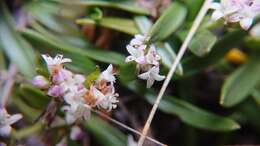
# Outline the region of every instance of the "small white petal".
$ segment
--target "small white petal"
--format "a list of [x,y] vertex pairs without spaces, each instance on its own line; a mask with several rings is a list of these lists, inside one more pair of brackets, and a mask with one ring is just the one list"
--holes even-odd
[[150,78],[150,72],[146,72],[144,73],[143,73],[137,76],[141,79],[146,80],[149,78]]
[[82,131],[80,127],[76,126],[73,126],[71,129],[70,135],[70,139],[75,140],[79,140],[80,139],[82,135]]
[[248,30],[252,24],[253,23],[253,19],[251,18],[245,18],[241,20],[240,23],[241,27],[245,30]]
[[211,19],[215,21],[216,21],[224,16],[224,14],[220,11],[217,10],[213,12]]
[[23,117],[21,114],[15,114],[10,117],[9,118],[7,121],[9,126],[10,125],[11,125],[19,120]]
[[10,135],[12,129],[11,126],[7,125],[6,126],[0,127],[0,135],[4,137],[6,137]]

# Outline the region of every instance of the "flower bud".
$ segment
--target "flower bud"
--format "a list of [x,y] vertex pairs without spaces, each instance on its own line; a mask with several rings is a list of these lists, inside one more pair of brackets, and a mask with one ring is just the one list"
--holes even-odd
[[49,86],[49,82],[44,76],[38,75],[34,77],[32,81],[32,84],[38,88],[43,89],[47,89]]
[[50,96],[55,97],[61,97],[64,93],[64,91],[62,87],[57,85],[52,86],[50,89],[49,89],[47,94]]

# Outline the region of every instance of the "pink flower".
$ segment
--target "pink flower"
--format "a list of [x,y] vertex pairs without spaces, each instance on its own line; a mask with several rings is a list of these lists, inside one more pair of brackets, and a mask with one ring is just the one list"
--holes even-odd
[[60,97],[64,95],[64,90],[61,86],[55,85],[51,87],[50,87],[47,94],[50,96],[55,97]]

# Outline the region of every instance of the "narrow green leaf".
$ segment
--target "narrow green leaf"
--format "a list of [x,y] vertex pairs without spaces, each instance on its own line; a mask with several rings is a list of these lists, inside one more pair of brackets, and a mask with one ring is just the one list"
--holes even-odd
[[[163,43],[165,44],[159,45],[159,47],[157,49],[159,55],[161,56],[162,62],[167,68],[171,68],[172,65],[176,58],[176,53],[175,53],[173,48],[167,43]],[[180,63],[177,68],[176,73],[181,76],[182,74],[183,76],[183,71],[181,63]],[[161,46],[163,47],[160,47]]]
[[216,43],[213,47],[211,52],[207,55],[205,57],[199,58],[197,56],[193,56],[186,58],[182,61],[183,70],[185,71],[185,76],[189,76],[202,70],[206,67],[210,65],[214,65],[214,64],[218,63],[231,48],[235,47],[240,44],[243,40],[247,33],[244,31],[240,30],[237,30],[230,32],[218,41]]
[[23,114],[24,115],[31,121],[35,120],[36,117],[40,115],[41,110],[37,110],[27,105],[19,96],[15,95],[14,95],[12,99],[13,104],[20,110]]
[[40,90],[36,88],[29,85],[26,85],[24,84],[20,86],[20,93],[23,97],[23,98],[28,104],[29,105],[34,108],[39,109],[43,109],[48,103],[50,99],[51,98],[46,95]]
[[[185,101],[172,97],[164,97],[160,103],[159,108],[161,110],[167,113],[176,115],[185,123],[198,128],[215,131],[228,131],[235,130],[240,128],[239,124],[237,123],[233,120],[229,118],[220,116],[195,106]],[[155,97],[155,96],[148,94],[150,95],[146,95],[146,99],[152,104],[154,103]]]
[[84,25],[85,24],[95,24],[104,27],[108,28],[125,33],[132,35],[134,35],[138,33],[139,32],[134,21],[131,19],[122,18],[110,17],[105,17],[100,19],[95,21],[95,20],[87,18],[79,19],[75,22],[78,24]]
[[187,13],[187,9],[181,4],[176,2],[174,2],[167,8],[156,22],[151,29],[149,36],[151,37],[151,41],[154,42],[159,40],[163,40],[165,39],[174,32],[181,26],[185,19]]
[[66,44],[62,44],[51,39],[43,36],[43,35],[33,30],[29,29],[24,29],[26,30],[22,30],[23,35],[24,35],[31,39],[32,40],[46,44],[47,44],[57,49],[57,51],[65,52],[69,53],[74,54],[75,57],[84,58],[91,58],[91,59],[103,62],[110,63],[118,65],[120,65],[124,63],[124,56],[121,56],[123,55],[111,51],[101,50],[92,46],[92,49],[85,49],[79,48]]
[[152,26],[152,22],[145,16],[135,16],[134,19],[138,27],[140,32],[143,34],[148,34],[148,33]]
[[248,62],[239,68],[227,78],[222,88],[220,104],[226,107],[231,107],[241,102],[248,97],[248,96],[257,84],[259,82],[260,78],[259,73],[260,75],[260,58],[257,56],[251,56]]
[[122,146],[126,145],[126,139],[127,139],[125,135],[117,129],[113,127],[112,126],[101,119],[97,117],[92,115],[92,116],[85,124],[85,125],[89,132],[93,134],[99,143],[105,146]]
[[15,131],[13,134],[14,137],[19,140],[20,139],[25,138],[32,135],[33,134],[35,134],[41,131],[44,127],[42,123],[36,123],[31,126],[26,127],[18,131]]
[[[217,37],[211,32],[205,29],[198,31],[195,35],[191,41],[191,43],[189,45],[189,50],[194,54],[197,56],[202,57],[208,54],[211,50],[214,45],[217,41]],[[186,30],[184,34],[179,34],[183,41],[185,39],[187,32],[186,34]]]
[[4,50],[6,54],[10,59],[12,61],[16,64],[19,70],[29,79],[33,77],[35,73],[34,70],[35,65],[33,61],[34,61],[34,56],[32,48],[29,45],[15,30],[14,25],[12,21],[12,19],[8,11],[4,5],[2,1],[0,4],[1,5],[0,12],[0,40]]
[[90,6],[98,6],[102,7],[111,8],[117,9],[129,12],[139,14],[148,15],[149,13],[148,11],[140,7],[139,7],[132,2],[116,2],[100,0],[89,0],[75,1],[71,2],[73,1],[54,0],[52,1],[55,1],[71,5],[77,5],[89,7]]

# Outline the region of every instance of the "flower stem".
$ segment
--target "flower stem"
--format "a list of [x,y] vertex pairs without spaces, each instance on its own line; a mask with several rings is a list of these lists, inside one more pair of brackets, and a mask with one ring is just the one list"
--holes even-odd
[[173,63],[169,72],[162,86],[155,102],[144,127],[141,137],[138,142],[138,146],[142,146],[149,129],[154,116],[162,97],[163,96],[166,89],[180,61],[184,54],[187,49],[187,47],[191,40],[198,28],[200,24],[207,12],[212,1],[213,0],[205,0],[205,1],[193,24],[186,38],[183,43],[177,56],[174,63]]

